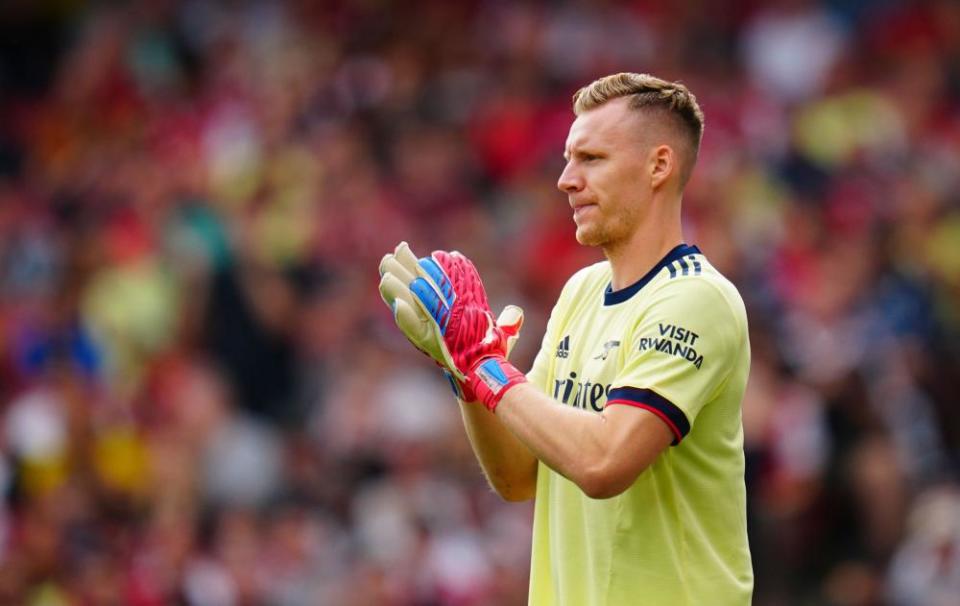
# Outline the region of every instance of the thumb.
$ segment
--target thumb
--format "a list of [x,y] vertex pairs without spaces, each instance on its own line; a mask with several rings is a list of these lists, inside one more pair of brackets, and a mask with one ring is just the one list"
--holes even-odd
[[498,318],[496,324],[504,333],[507,337],[507,355],[508,357],[519,337],[524,318],[523,311],[520,307],[513,305],[508,305],[503,309]]

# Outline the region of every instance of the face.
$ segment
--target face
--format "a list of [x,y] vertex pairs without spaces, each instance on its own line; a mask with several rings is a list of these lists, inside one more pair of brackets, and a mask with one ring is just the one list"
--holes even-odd
[[614,248],[631,237],[642,220],[651,196],[649,178],[644,178],[649,150],[638,133],[642,133],[642,117],[628,107],[626,99],[620,98],[580,114],[572,124],[566,143],[564,154],[566,165],[558,181],[558,188],[567,195],[572,208],[578,242],[584,245]]

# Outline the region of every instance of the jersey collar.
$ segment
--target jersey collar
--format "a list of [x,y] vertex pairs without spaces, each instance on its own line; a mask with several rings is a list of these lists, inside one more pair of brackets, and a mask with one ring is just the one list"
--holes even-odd
[[658,263],[636,282],[624,288],[617,291],[612,291],[612,284],[608,284],[604,292],[604,306],[614,305],[626,301],[638,292],[658,274],[663,268],[684,256],[695,254],[702,254],[698,247],[689,245],[683,243],[676,246],[663,257]]

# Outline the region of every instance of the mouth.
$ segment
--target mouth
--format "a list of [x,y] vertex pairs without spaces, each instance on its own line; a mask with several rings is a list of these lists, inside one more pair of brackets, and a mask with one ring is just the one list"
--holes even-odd
[[597,206],[597,204],[593,203],[587,203],[583,204],[578,204],[573,207],[574,215],[575,220]]

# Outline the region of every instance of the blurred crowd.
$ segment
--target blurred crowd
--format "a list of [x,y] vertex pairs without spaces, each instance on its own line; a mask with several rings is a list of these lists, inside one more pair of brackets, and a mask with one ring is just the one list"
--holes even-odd
[[457,247],[477,262],[495,308],[514,302],[526,308],[528,324],[514,357],[525,368],[535,354],[551,306],[568,275],[601,256],[576,244],[569,206],[555,187],[575,89],[608,72],[639,71],[684,81],[696,93],[708,121],[700,161],[684,199],[686,236],[737,284],[748,305],[754,362],[744,410],[750,530],[758,605],[947,606],[960,595],[960,3],[950,0],[603,1],[153,0],[132,3],[12,0],[0,14],[0,604],[39,606],[301,606],[328,605],[464,606],[525,604],[529,563],[531,505],[502,503],[487,487],[465,441],[457,407],[437,369],[404,342],[376,293],[378,259],[404,239],[419,253]]

